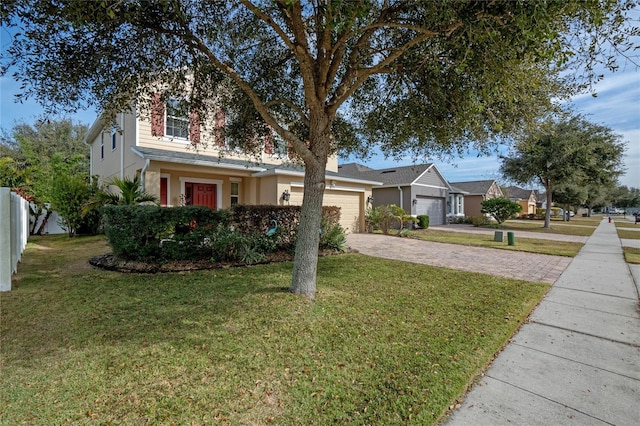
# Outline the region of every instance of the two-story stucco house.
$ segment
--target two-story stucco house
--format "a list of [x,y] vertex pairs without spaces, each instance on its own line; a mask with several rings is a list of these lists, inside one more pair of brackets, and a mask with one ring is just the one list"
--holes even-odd
[[[149,193],[157,196],[162,206],[203,205],[215,209],[226,208],[239,203],[244,204],[301,205],[303,198],[304,169],[288,160],[287,149],[276,149],[275,136],[265,138],[260,158],[251,157],[242,152],[229,148],[221,130],[224,126],[224,113],[218,109],[215,115],[214,135],[205,135],[206,129],[193,114],[184,113],[175,105],[180,100],[170,99],[163,103],[158,96],[153,99],[150,111],[146,112],[138,105],[130,111],[117,114],[113,121],[101,115],[92,125],[85,140],[90,147],[91,157],[91,174],[99,177],[101,183],[108,182],[111,178],[140,176],[143,188]],[[338,173],[337,157],[330,157],[326,169],[326,189],[324,195],[324,204],[341,207],[341,224],[347,231],[356,232],[364,229],[366,201],[372,194],[372,185],[380,183],[364,178],[355,178]],[[204,135],[216,143],[208,143],[206,148],[196,149]]]

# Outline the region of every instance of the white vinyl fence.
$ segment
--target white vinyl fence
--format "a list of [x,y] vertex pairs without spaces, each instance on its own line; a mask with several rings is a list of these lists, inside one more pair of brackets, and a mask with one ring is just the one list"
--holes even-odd
[[29,233],[29,222],[30,218],[28,202],[8,188],[0,188],[0,291],[11,291],[11,278],[13,273],[17,272],[17,265],[26,246]]

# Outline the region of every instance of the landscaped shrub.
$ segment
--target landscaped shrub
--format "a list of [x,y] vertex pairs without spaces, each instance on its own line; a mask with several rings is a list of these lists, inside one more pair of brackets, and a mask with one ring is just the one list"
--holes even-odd
[[328,219],[323,218],[321,228],[319,248],[325,250],[333,250],[342,252],[346,251],[347,245],[345,231],[338,223],[333,223]]
[[429,219],[430,219],[428,215],[418,215],[417,218],[419,227],[423,229],[427,229],[429,226]]
[[[177,252],[188,252],[192,249],[197,252],[200,245],[198,241],[202,233],[219,225],[228,226],[229,222],[229,215],[227,210],[214,210],[204,207],[196,206],[174,207],[164,207],[144,205],[109,205],[100,209],[103,216],[105,233],[115,255],[129,259],[167,259],[184,258]],[[174,241],[174,245],[166,240]],[[198,257],[198,252],[192,255]]]
[[485,226],[491,223],[490,219],[488,217],[484,216],[473,216],[469,219],[471,219],[471,224],[476,227]]
[[[232,210],[215,210],[199,206],[167,207],[130,205],[126,206],[106,206],[102,208],[106,236],[114,254],[125,259],[162,261],[211,259],[216,262],[233,262],[254,263],[262,260],[267,253],[279,250],[291,250],[295,245],[300,214],[300,206],[237,206]],[[321,248],[339,250],[344,249],[346,242],[343,229],[339,225],[340,207],[323,207]]]
[[383,234],[387,235],[392,226],[393,216],[388,206],[382,205],[368,210],[367,214],[370,226],[371,226],[372,230],[381,230]]
[[514,216],[522,210],[522,206],[516,202],[507,199],[498,197],[500,198],[494,198],[482,201],[481,204],[482,206],[481,213],[485,214],[489,214],[500,224],[506,220]]

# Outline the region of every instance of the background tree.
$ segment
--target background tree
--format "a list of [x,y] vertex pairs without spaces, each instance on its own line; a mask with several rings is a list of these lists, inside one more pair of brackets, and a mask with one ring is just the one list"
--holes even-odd
[[623,209],[626,217],[627,209],[631,208],[640,207],[640,189],[632,187],[621,185],[616,189],[615,194],[615,198],[612,203],[617,207]]
[[586,200],[588,195],[586,187],[582,185],[573,183],[558,185],[554,190],[553,195],[555,202],[562,205],[564,210],[563,221],[569,221],[571,216],[568,213],[574,208],[583,204]]
[[509,156],[502,156],[501,172],[509,179],[524,185],[535,182],[545,187],[547,197],[544,227],[550,229],[550,216],[554,190],[562,186],[577,185],[606,185],[614,182],[622,172],[622,161],[625,145],[620,135],[616,134],[608,127],[591,123],[580,116],[550,119],[540,124],[539,128],[527,132],[515,142]]
[[497,137],[517,132],[529,121],[551,107],[551,98],[563,96],[566,85],[594,79],[592,66],[583,67],[587,74],[560,85],[556,77],[565,66],[592,65],[596,57],[608,60],[602,46],[611,41],[614,54],[629,50],[626,14],[636,3],[566,1],[528,2],[334,0],[242,0],[221,2],[184,0],[131,1],[29,0],[7,3],[0,10],[0,18],[7,24],[19,22],[23,30],[8,49],[10,64],[18,67],[15,76],[25,84],[24,96],[36,96],[46,108],[75,107],[94,102],[107,114],[130,108],[132,101],[149,110],[151,95],[162,88],[166,96],[188,93],[191,107],[211,119],[213,102],[229,111],[234,120],[224,129],[236,145],[255,153],[270,128],[280,135],[305,168],[303,205],[295,255],[291,290],[314,299],[318,245],[327,158],[339,150],[365,155],[377,146],[388,156],[398,156],[410,150],[415,156],[463,152],[470,144],[485,153]]
[[500,224],[517,214],[522,210],[522,206],[518,203],[505,198],[498,197],[482,201],[481,204],[481,213],[490,215]]
[[[51,206],[51,198],[52,180],[57,172],[81,174],[85,180],[89,174],[89,148],[83,143],[88,126],[74,123],[66,118],[59,120],[39,120],[33,125],[22,123],[16,124],[8,135],[4,131],[0,141],[0,151],[3,157],[0,161],[0,180],[6,181],[30,201],[32,221],[31,234],[41,234],[54,210]],[[41,221],[39,220],[43,214],[46,205],[49,205]],[[5,173],[12,177],[9,183]],[[62,167],[63,162],[68,167]]]

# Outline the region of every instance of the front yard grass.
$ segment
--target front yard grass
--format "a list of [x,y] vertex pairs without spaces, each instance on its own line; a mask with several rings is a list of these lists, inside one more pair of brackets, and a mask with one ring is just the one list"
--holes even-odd
[[640,239],[640,232],[638,231],[630,230],[626,230],[622,228],[618,228],[617,231],[619,238],[624,239]]
[[30,240],[11,293],[2,293],[0,415],[1,424],[318,424],[434,424],[519,327],[548,289],[547,285],[381,259],[354,254],[326,257],[319,259],[317,300],[313,303],[287,292],[293,265],[289,262],[251,267],[153,275],[125,274],[94,269],[86,264],[89,257],[109,251],[101,238],[41,237]]
[[413,231],[408,232],[410,237],[429,241],[445,243],[510,250],[552,255],[575,257],[584,244],[570,242],[525,238],[521,238],[516,234],[515,245],[511,246],[507,245],[507,228],[499,230],[504,232],[504,242],[497,242],[493,240],[493,235],[488,235],[458,232],[442,231],[432,229]]
[[560,222],[552,221],[550,225],[550,229],[543,228],[544,222],[542,221],[533,221],[529,222],[519,221],[506,221],[498,228],[507,231],[521,231],[558,234],[566,235],[587,236],[591,236],[600,222],[596,223],[583,221],[579,223],[565,222]]
[[640,264],[640,249],[636,248],[628,247],[623,247],[623,251],[625,256],[625,259],[627,263],[636,264]]

